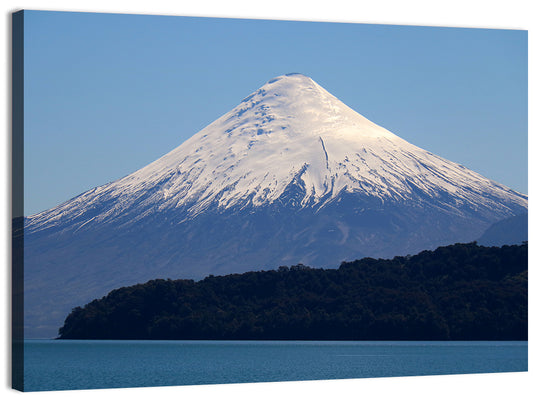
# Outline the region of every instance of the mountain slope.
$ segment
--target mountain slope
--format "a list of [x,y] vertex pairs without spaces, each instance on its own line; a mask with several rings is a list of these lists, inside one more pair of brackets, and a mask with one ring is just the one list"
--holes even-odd
[[[88,191],[50,210],[28,217],[25,222],[26,324],[28,333],[40,336],[59,326],[72,306],[101,295],[113,288],[157,278],[200,278],[210,274],[222,274],[269,268],[302,262],[314,266],[334,266],[340,262],[364,256],[393,257],[456,242],[473,241],[495,221],[526,211],[528,198],[461,166],[418,148],[356,113],[309,78],[299,74],[290,74],[273,79],[246,98],[236,107],[193,136],[179,147],[147,166],[121,179]],[[44,292],[56,292],[52,299],[45,298]]]
[[477,241],[480,245],[491,246],[516,245],[528,240],[528,217],[527,213],[508,218],[497,222],[490,226]]

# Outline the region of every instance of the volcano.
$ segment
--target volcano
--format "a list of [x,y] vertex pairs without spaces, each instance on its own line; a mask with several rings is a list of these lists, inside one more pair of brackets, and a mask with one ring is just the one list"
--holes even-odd
[[24,223],[25,301],[25,338],[54,336],[70,310],[119,287],[158,278],[193,278],[273,268],[301,263],[316,267],[336,267],[343,261],[369,256],[386,258],[414,253],[452,243],[473,241],[495,222],[527,211],[527,197],[464,167],[415,146],[365,118],[344,104],[308,77],[300,74],[289,74],[272,79],[236,106],[175,149],[147,166],[123,178],[90,190],[54,208],[26,218]]

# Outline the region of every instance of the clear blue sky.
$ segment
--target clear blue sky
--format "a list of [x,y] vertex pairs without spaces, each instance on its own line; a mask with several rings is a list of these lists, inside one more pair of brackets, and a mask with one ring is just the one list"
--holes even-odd
[[236,105],[245,97],[273,77],[290,72],[306,74],[353,109],[415,145],[463,165],[523,193],[527,193],[527,31],[444,28],[249,20],[31,11],[26,13],[25,28],[25,214],[29,215],[54,206],[86,190],[129,174],[165,154]]

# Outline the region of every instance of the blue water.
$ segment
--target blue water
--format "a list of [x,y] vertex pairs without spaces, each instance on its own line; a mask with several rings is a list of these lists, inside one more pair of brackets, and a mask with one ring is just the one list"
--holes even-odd
[[285,341],[82,341],[26,340],[24,346],[24,390],[30,391],[134,387],[284,381],[449,374],[484,373],[527,371],[527,342],[409,342],[395,341],[381,342]]

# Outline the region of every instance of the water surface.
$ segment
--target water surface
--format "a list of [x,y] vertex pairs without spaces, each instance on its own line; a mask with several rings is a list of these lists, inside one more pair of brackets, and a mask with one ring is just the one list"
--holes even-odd
[[459,342],[411,341],[226,341],[84,341],[56,340],[26,340],[24,348],[24,382],[26,391],[135,387],[309,380],[451,374],[507,372],[527,371],[527,342],[503,341],[494,342],[480,341]]

